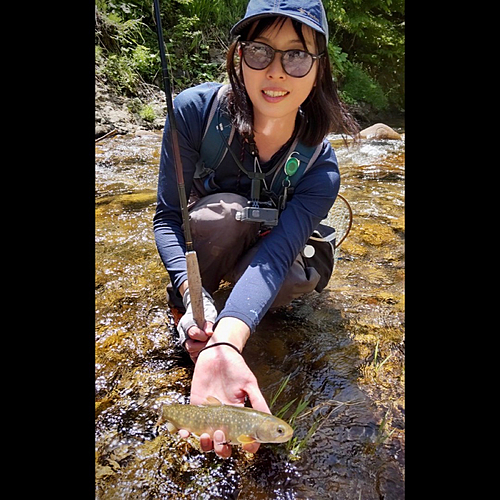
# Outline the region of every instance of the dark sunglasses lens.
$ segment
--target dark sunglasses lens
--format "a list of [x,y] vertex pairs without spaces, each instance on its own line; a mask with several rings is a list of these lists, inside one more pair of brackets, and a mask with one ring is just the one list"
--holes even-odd
[[[275,50],[270,46],[256,42],[246,42],[243,46],[243,57],[246,64],[251,68],[255,70],[262,70],[268,67],[274,59],[275,54]],[[314,61],[312,56],[307,52],[300,50],[290,50],[284,52],[281,60],[284,71],[290,76],[300,78],[306,76],[311,69]]]
[[306,52],[296,50],[298,51],[287,51],[283,56],[282,61],[283,67],[287,74],[294,77],[302,77],[308,74],[312,66],[313,60],[310,54]]
[[273,60],[274,52],[272,48],[266,45],[260,44],[249,44],[243,46],[243,54],[245,62],[250,68],[257,70],[265,69],[271,62]]

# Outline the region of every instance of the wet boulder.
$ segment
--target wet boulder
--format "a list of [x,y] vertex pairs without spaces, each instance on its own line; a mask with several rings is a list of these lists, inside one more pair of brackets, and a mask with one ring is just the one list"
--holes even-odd
[[391,139],[398,140],[402,139],[401,135],[387,125],[383,123],[378,123],[371,126],[360,131],[359,135],[361,139],[376,140]]

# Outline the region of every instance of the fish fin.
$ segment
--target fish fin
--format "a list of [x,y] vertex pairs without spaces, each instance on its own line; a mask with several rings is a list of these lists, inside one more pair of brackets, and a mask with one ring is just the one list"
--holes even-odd
[[255,442],[255,439],[250,436],[242,434],[243,435],[238,436],[237,441],[242,444],[247,444]]
[[204,401],[203,403],[204,405],[213,406],[221,406],[222,404],[220,400],[212,396],[207,396]]
[[167,422],[167,429],[170,434],[171,434],[177,431],[177,427],[173,424],[171,422]]

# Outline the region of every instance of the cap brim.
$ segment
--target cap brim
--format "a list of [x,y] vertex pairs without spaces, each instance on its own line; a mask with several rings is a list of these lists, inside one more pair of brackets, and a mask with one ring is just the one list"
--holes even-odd
[[[273,13],[265,13],[263,14],[258,14],[244,18],[233,26],[231,29],[230,34],[233,38],[240,34],[243,29],[253,22],[263,18],[269,17],[273,17]],[[325,36],[327,36],[323,29],[309,19],[305,17],[298,15],[292,15],[280,13],[278,14],[274,14],[274,17],[288,17],[296,20],[308,26],[314,30],[319,32]]]

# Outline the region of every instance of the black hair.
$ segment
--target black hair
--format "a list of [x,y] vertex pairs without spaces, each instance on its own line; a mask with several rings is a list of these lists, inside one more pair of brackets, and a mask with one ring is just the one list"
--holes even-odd
[[[314,146],[318,144],[331,132],[354,137],[359,133],[359,127],[339,98],[335,82],[333,81],[326,39],[322,34],[313,29],[318,54],[324,53],[318,60],[319,65],[315,84],[310,93],[301,106],[302,113],[298,113],[295,132],[298,136],[299,140],[307,146]],[[241,66],[242,62],[236,57],[239,40],[254,40],[266,30],[276,24],[280,28],[288,18],[283,16],[268,16],[248,25],[241,31],[238,39],[231,44],[227,57],[227,70],[232,89],[227,93],[227,104],[233,123],[240,134],[245,137],[251,137],[253,133],[253,107],[245,87]],[[302,32],[303,24],[292,19],[293,28],[307,51],[307,46]],[[300,114],[303,119],[300,127]]]

